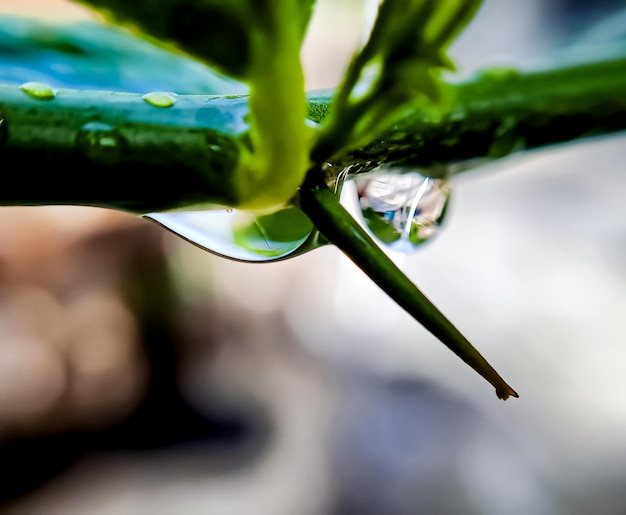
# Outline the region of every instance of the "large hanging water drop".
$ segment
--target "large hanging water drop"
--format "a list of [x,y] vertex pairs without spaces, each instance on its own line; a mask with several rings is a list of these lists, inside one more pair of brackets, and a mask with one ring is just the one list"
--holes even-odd
[[379,241],[393,250],[408,253],[413,252],[437,233],[445,215],[450,192],[449,179],[430,178],[415,171],[396,170],[392,169],[360,175],[354,178],[359,205],[365,224]]
[[297,256],[327,243],[314,228],[308,217],[296,207],[290,206],[270,214],[256,214],[252,212],[233,209],[225,209],[153,213],[142,215],[146,218],[162,226],[197,246],[222,257],[245,262],[270,262]]

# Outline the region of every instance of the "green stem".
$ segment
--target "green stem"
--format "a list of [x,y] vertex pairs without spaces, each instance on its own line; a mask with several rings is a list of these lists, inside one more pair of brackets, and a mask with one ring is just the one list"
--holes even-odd
[[[161,108],[150,105],[137,94],[60,89],[53,100],[38,100],[23,93],[15,84],[0,85],[0,164],[7,177],[0,192],[0,205],[33,205],[72,204],[105,207],[139,213],[159,211],[206,203],[236,205],[235,171],[240,161],[240,135],[248,128],[244,120],[249,110],[247,97],[179,96],[173,107]],[[360,171],[366,172],[380,164],[410,166],[422,169],[478,159],[498,159],[511,153],[538,149],[595,136],[615,134],[626,130],[626,57],[608,58],[602,61],[537,72],[518,72],[511,70],[495,70],[460,84],[448,86],[449,107],[443,111],[413,110],[382,134],[367,144],[333,157],[331,174],[350,164],[360,165]],[[98,153],[86,154],[77,148],[77,138],[83,126],[94,121],[110,125],[124,138],[123,152],[107,157]],[[323,121],[331,108],[331,93],[310,94],[310,117],[315,121]]]
[[310,173],[311,177],[307,181],[301,191],[300,197],[301,207],[321,233],[342,251],[377,284],[380,288],[451,350],[495,387],[498,398],[506,400],[509,396],[518,397],[517,393],[510,387],[484,358],[459,331],[405,275],[381,249],[343,207],[336,196],[324,185],[320,185],[317,179],[318,173]]
[[[300,15],[298,4],[293,0],[281,0],[280,5],[271,10],[273,31],[269,34],[267,30],[252,31],[250,35],[252,56],[248,80],[250,87],[249,105],[251,116],[250,138],[252,150],[244,154],[245,158],[238,169],[237,186],[240,207],[249,208],[270,208],[287,202],[302,182],[309,164],[310,130],[306,125],[307,104],[304,89],[304,76],[300,59],[301,27],[291,21]],[[272,55],[272,60],[265,59],[266,55]]]
[[[52,100],[41,100],[25,95],[16,85],[0,85],[0,159],[5,185],[0,193],[1,205],[30,205],[69,204],[104,207],[139,213],[173,209],[186,205],[210,203],[230,205],[236,202],[233,169],[239,154],[238,135],[248,129],[243,119],[247,112],[247,99],[203,96],[179,96],[174,106],[166,108],[156,107],[142,100],[142,95],[125,93],[60,89]],[[98,145],[97,135],[84,130],[94,126],[102,128],[109,126],[112,130],[104,145]]]
[[416,109],[399,120],[371,142],[333,157],[331,161],[338,170],[349,164],[361,164],[363,173],[383,163],[407,167],[426,168],[482,158],[495,159],[523,151],[528,151],[591,137],[617,133],[626,129],[626,58],[622,56],[614,59],[534,72],[524,72],[511,69],[491,69],[466,82],[447,86],[444,90],[447,105],[440,109],[422,110]]

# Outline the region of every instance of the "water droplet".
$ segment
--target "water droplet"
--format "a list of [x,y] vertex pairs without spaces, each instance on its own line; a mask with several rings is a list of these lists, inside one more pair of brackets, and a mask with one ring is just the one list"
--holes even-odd
[[305,118],[305,123],[307,126],[308,127],[314,129],[319,129],[321,126],[321,124],[309,118],[307,118],[306,120]]
[[506,66],[494,66],[478,70],[478,75],[480,78],[489,79],[500,81],[514,81],[520,78],[521,74],[519,70],[515,68]]
[[173,106],[176,102],[177,99],[175,94],[170,92],[165,92],[155,91],[143,95],[143,100],[153,106],[165,108]]
[[421,244],[430,239],[437,233],[444,217],[449,197],[449,180],[444,178],[440,179],[431,178],[414,171],[396,170],[392,169],[360,175],[351,180],[355,183],[359,206],[366,226],[378,240],[393,250],[408,253],[415,251]]
[[48,85],[43,83],[37,82],[26,82],[19,86],[20,90],[32,97],[37,99],[44,100],[51,100],[55,98],[55,93],[53,89]]
[[8,137],[7,122],[5,117],[1,111],[0,114],[0,144],[4,144]]
[[499,126],[494,130],[492,142],[487,153],[488,157],[495,158],[501,157],[523,150],[526,146],[524,137],[518,134],[517,120],[511,116],[505,116],[501,121]]
[[162,226],[197,246],[220,256],[239,261],[252,262],[269,262],[296,256],[325,244],[307,216],[296,207],[290,206],[271,214],[256,214],[252,212],[233,209],[228,209],[157,213],[147,213],[144,217]]
[[111,126],[107,124],[99,122],[87,122],[80,130],[76,139],[76,145],[80,152],[87,157],[96,161],[106,163],[113,163],[117,162],[123,157],[126,147],[126,140]]
[[351,101],[357,102],[371,92],[376,83],[377,78],[381,76],[383,72],[383,68],[382,63],[376,60],[366,65],[362,70],[358,79],[352,89],[350,96]]

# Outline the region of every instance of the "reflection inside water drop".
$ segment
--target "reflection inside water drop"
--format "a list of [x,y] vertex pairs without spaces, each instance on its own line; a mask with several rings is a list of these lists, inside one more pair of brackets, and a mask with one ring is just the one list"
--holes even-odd
[[308,217],[296,207],[289,206],[271,214],[256,214],[252,212],[233,209],[225,209],[154,213],[146,214],[142,216],[153,221],[201,248],[218,255],[234,260],[250,262],[269,262],[296,256],[325,244],[326,243],[315,229]]
[[[361,217],[361,223],[369,229],[375,238],[392,250],[408,253],[413,251],[436,234],[444,218],[449,196],[449,180],[445,178],[432,178],[413,171],[398,169],[382,170],[350,176],[351,167],[347,167],[339,174],[332,187],[346,209],[356,217]],[[200,248],[229,259],[247,262],[269,262],[294,257],[329,243],[313,225],[309,218],[296,206],[288,206],[270,214],[264,214],[230,208],[147,213],[142,216],[167,229]]]
[[437,179],[425,176],[415,171],[407,172],[403,170],[387,170],[354,177],[360,209],[366,225],[378,240],[393,250],[409,253],[415,251],[420,245],[434,236],[443,220],[448,202],[450,189],[448,179]]
[[78,150],[85,156],[95,161],[106,163],[113,163],[117,162],[123,158],[127,144],[122,135],[118,133],[114,127],[104,123],[93,121],[83,125],[77,135],[75,143]]

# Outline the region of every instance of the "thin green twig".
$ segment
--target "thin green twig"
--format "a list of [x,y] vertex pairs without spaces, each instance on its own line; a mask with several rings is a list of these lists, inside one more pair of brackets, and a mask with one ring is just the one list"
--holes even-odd
[[340,203],[336,195],[318,180],[319,174],[313,172],[299,194],[301,207],[321,233],[342,251],[377,284],[380,288],[451,350],[495,387],[498,398],[505,400],[511,396],[518,397],[517,393],[511,388],[485,359],[460,332],[404,274],[350,215]]

